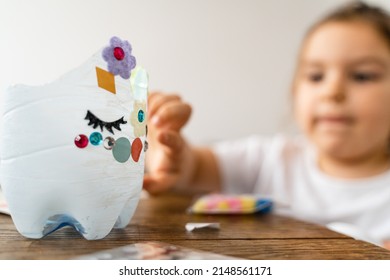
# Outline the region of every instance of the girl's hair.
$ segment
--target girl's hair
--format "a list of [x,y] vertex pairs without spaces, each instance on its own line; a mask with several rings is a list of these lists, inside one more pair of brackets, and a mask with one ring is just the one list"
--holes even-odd
[[376,6],[370,5],[361,1],[354,1],[338,8],[327,15],[311,27],[305,37],[306,38],[314,31],[319,27],[326,23],[331,22],[343,22],[360,21],[372,26],[382,37],[390,49],[390,14],[386,11]]

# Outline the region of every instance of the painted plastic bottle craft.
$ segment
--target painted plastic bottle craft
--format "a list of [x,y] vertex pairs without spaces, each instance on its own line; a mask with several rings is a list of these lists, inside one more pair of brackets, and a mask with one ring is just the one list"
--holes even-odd
[[114,228],[122,228],[128,225],[138,203],[141,191],[144,171],[144,158],[147,147],[146,136],[147,91],[148,79],[146,71],[136,65],[131,46],[128,42],[114,36],[105,46],[82,65],[49,84],[38,86],[15,85],[5,92],[1,141],[1,185],[17,230],[24,236],[31,238],[40,238],[64,226],[72,226],[86,239],[102,239]]

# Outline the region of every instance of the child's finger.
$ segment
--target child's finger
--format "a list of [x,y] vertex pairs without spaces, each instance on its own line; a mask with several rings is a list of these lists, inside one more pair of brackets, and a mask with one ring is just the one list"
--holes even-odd
[[150,175],[146,174],[144,177],[143,183],[143,187],[149,194],[153,195],[157,195],[165,192],[173,188],[176,181],[177,180],[176,175],[172,174],[172,175],[164,173],[165,174],[160,174]]
[[152,117],[162,106],[168,102],[175,100],[181,100],[180,96],[179,96],[175,94],[170,94],[170,95],[158,93],[153,93],[149,96],[148,101],[148,111],[149,117]]
[[178,132],[170,130],[166,130],[168,131],[163,131],[158,134],[157,139],[160,143],[164,145],[167,151],[174,155],[180,153],[185,145],[184,139],[182,137]]
[[191,115],[192,111],[192,107],[188,104],[184,103],[180,100],[173,100],[166,103],[161,107],[158,110],[155,114],[151,119],[152,125],[159,127],[163,127],[178,130],[182,128],[188,121]]

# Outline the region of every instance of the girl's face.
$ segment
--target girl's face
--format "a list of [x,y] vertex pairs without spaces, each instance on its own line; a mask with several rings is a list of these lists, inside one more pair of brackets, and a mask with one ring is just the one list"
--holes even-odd
[[315,145],[320,152],[346,160],[352,160],[358,157],[369,156],[374,153],[387,152],[390,136],[390,48],[379,34],[367,23],[355,21],[356,22],[331,22],[323,24],[314,31],[307,40],[303,48],[294,89],[294,103],[295,115],[299,125]]

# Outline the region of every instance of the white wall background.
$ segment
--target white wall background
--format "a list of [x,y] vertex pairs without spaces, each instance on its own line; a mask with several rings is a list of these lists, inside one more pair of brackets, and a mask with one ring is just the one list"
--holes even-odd
[[[131,42],[138,63],[146,68],[150,75],[150,89],[180,93],[194,108],[194,114],[184,134],[193,142],[205,142],[220,139],[241,137],[255,133],[270,134],[288,128],[291,121],[288,96],[290,83],[300,40],[309,25],[328,10],[345,1],[337,0],[311,1],[307,0],[119,0],[0,0],[0,94],[10,85],[15,83],[38,84],[49,82],[69,70],[79,65],[98,49],[106,44],[111,36],[116,35]],[[390,1],[385,0],[372,1],[390,9]]]

